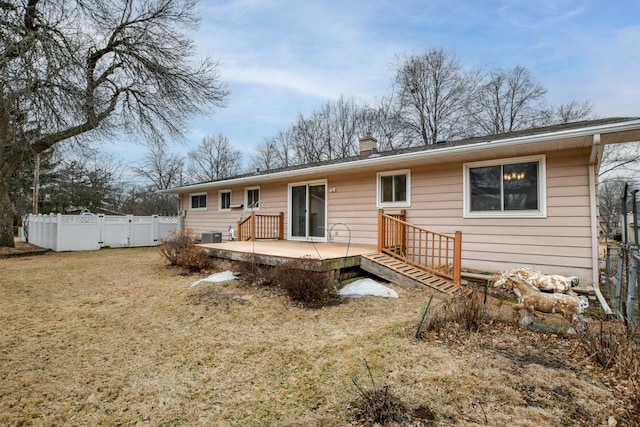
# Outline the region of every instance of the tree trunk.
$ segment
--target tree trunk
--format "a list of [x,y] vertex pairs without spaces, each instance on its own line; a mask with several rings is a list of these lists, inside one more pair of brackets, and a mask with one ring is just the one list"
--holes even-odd
[[14,237],[13,222],[15,213],[13,204],[9,196],[9,186],[8,177],[0,176],[0,247],[14,247]]

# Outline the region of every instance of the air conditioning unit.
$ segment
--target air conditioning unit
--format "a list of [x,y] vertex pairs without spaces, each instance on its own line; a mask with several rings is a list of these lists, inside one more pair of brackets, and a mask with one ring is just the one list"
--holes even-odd
[[201,243],[205,244],[206,243],[221,243],[222,241],[222,233],[220,232],[203,232],[202,234]]

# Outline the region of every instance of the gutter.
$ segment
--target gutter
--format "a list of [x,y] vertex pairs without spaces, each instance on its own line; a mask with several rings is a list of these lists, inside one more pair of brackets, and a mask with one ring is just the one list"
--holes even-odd
[[360,160],[335,163],[318,166],[311,166],[279,172],[252,175],[239,178],[197,184],[160,191],[158,192],[166,194],[177,194],[204,190],[223,185],[240,185],[244,183],[255,183],[321,173],[328,173],[357,168],[365,168],[393,161],[409,161],[423,158],[436,159],[456,154],[484,150],[488,148],[499,148],[532,144],[567,138],[581,137],[604,133],[620,132],[640,129],[640,120],[628,120],[628,121],[541,134],[495,140],[488,139],[480,142],[464,145],[445,147],[432,150],[419,151],[386,156],[371,157]]
[[590,210],[591,223],[592,243],[592,285],[596,296],[604,312],[609,316],[613,316],[613,312],[606,301],[599,288],[599,238],[597,218],[598,212],[596,186],[596,175],[602,155],[603,147],[601,141],[600,133],[593,134],[593,142],[588,167]]

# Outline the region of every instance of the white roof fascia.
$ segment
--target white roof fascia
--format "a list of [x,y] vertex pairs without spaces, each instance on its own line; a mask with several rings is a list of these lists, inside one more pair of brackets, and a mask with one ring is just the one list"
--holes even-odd
[[628,121],[571,129],[533,135],[495,140],[488,139],[480,142],[421,151],[417,151],[392,155],[366,158],[361,160],[333,163],[324,165],[293,169],[280,172],[276,172],[197,184],[160,191],[162,193],[176,194],[181,193],[189,193],[222,186],[228,186],[262,182],[295,177],[305,174],[327,173],[356,168],[366,168],[386,163],[393,160],[402,160],[406,161],[423,158],[435,158],[446,157],[450,155],[470,152],[492,148],[503,148],[507,146],[519,146],[570,138],[640,129],[640,120],[630,120]]

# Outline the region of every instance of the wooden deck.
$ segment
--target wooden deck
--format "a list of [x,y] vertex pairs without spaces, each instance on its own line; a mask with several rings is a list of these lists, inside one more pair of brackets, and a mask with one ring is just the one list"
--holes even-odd
[[333,270],[337,273],[346,268],[359,267],[382,278],[402,286],[425,288],[438,291],[450,295],[467,296],[470,290],[462,286],[454,284],[450,279],[440,277],[421,269],[409,265],[401,260],[377,252],[377,246],[351,245],[331,243],[316,243],[301,241],[273,240],[258,240],[254,241],[228,241],[220,243],[200,244],[199,246],[205,249],[209,256],[239,261],[248,261],[253,260],[260,264],[275,266],[289,260],[306,257],[319,260],[321,269],[326,271]]
[[306,257],[320,260],[325,269],[335,269],[358,266],[360,265],[360,255],[375,253],[377,248],[373,246],[339,244],[335,243],[315,243],[303,241],[275,240],[257,240],[255,241],[228,241],[220,243],[200,244],[207,252],[211,256],[219,258],[243,261],[255,256],[257,262],[267,265],[276,265],[288,260]]

